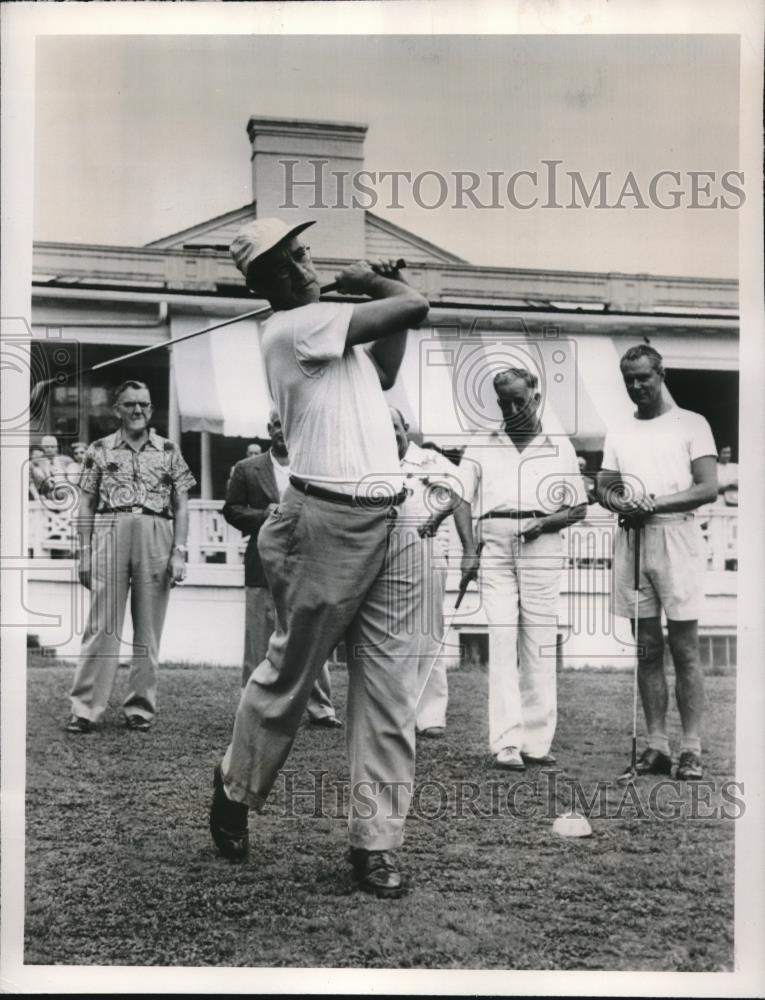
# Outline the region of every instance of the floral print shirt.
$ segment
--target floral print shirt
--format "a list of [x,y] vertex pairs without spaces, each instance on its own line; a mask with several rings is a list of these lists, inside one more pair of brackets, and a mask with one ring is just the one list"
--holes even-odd
[[124,436],[121,428],[112,434],[95,441],[88,447],[83,463],[79,484],[81,491],[97,495],[96,513],[138,506],[167,517],[173,517],[173,492],[187,492],[197,483],[175,443],[160,436],[151,428],[148,440],[136,451]]

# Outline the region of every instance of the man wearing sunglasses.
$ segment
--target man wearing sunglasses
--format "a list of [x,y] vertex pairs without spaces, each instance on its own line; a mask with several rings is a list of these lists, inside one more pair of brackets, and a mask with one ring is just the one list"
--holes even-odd
[[115,433],[91,443],[83,460],[78,518],[80,583],[91,592],[91,606],[71,695],[71,716],[66,731],[76,734],[88,733],[104,714],[115,681],[127,596],[130,590],[133,627],[133,650],[127,693],[122,706],[127,728],[133,731],[148,731],[156,714],[158,651],[171,586],[184,580],[188,522],[187,493],[196,483],[178,448],[149,427],[153,409],[147,385],[132,380],[124,382],[114,393],[114,413],[121,424]]
[[414,774],[414,706],[417,694],[417,664],[411,656],[411,636],[402,622],[421,611],[410,598],[411,582],[394,568],[400,541],[394,510],[404,500],[396,441],[383,389],[393,385],[405,351],[407,330],[426,319],[428,301],[404,283],[394,265],[353,264],[336,276],[338,292],[370,299],[357,304],[320,302],[319,280],[301,234],[312,222],[290,227],[279,219],[263,219],[247,225],[231,244],[232,257],[253,292],[269,300],[275,313],[264,325],[262,348],[270,393],[281,418],[291,466],[290,484],[259,534],[258,547],[277,612],[278,626],[270,640],[266,658],[254,670],[240,700],[231,744],[216,771],[209,828],[222,856],[243,861],[248,851],[248,810],[262,807],[288,755],[317,675],[332,649],[345,637],[349,674],[346,732],[350,769],[349,828],[352,866],[360,888],[380,897],[398,897],[406,888],[391,852],[401,845]]

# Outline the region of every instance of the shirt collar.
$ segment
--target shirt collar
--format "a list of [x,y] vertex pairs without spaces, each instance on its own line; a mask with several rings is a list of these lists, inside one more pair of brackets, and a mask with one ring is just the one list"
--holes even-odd
[[[148,440],[137,450],[140,451],[147,447],[151,447],[157,450],[161,450],[161,446],[156,433],[154,429],[150,427]],[[127,440],[123,434],[123,428],[120,426],[115,433],[114,444],[115,447],[123,446],[135,451],[136,450],[131,443]]]
[[[529,448],[544,448],[550,446],[551,442],[548,434],[542,426],[539,432],[526,446],[525,451]],[[501,424],[495,431],[493,436],[499,439],[501,443],[518,451],[511,437],[505,431],[504,424]]]

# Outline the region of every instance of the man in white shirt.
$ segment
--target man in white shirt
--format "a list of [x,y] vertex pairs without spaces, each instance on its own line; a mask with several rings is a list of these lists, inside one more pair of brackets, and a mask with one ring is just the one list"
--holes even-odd
[[409,495],[399,511],[399,517],[410,529],[407,538],[410,545],[425,548],[421,584],[424,589],[425,616],[421,628],[413,638],[418,669],[418,684],[419,696],[416,713],[416,731],[425,738],[441,738],[445,735],[448,700],[448,684],[445,657],[441,656],[444,630],[443,609],[447,578],[449,535],[446,519],[450,516],[461,493],[461,487],[455,466],[438,451],[420,447],[408,437],[409,426],[399,410],[390,408],[396,438],[401,470],[405,474],[404,485]]
[[278,626],[270,641],[266,658],[253,672],[240,700],[231,744],[215,773],[210,829],[220,853],[233,860],[243,860],[248,850],[247,808],[261,809],[289,752],[315,678],[333,648],[345,636],[349,670],[346,734],[350,768],[349,827],[352,866],[360,888],[380,897],[398,897],[406,886],[391,852],[401,845],[414,772],[414,704],[417,692],[416,668],[406,656],[408,637],[405,616],[422,612],[410,604],[411,582],[391,568],[390,554],[397,546],[395,505],[404,499],[389,483],[400,477],[395,439],[383,390],[392,387],[405,352],[407,329],[422,322],[428,313],[428,301],[404,283],[394,266],[351,265],[336,277],[340,293],[367,296],[372,300],[358,303],[320,303],[320,283],[300,234],[311,222],[291,227],[276,219],[263,219],[247,225],[232,242],[231,252],[250,289],[270,302],[275,314],[264,324],[262,350],[270,393],[282,421],[291,464],[290,486],[260,531],[258,547],[277,612]]
[[[567,438],[545,434],[538,413],[541,401],[537,377],[523,368],[510,368],[495,375],[494,384],[503,418],[503,428],[493,433],[489,440],[467,446],[459,468],[465,485],[465,499],[471,502],[484,547],[481,562],[481,596],[489,626],[489,741],[497,768],[523,771],[527,763],[549,765],[556,763],[551,748],[557,721],[556,669],[557,609],[563,565],[561,529],[585,517],[587,499],[575,452]],[[470,538],[463,557],[463,580],[476,572],[475,548]]]
[[[253,670],[265,657],[269,639],[275,628],[275,609],[257,548],[257,542],[260,529],[289,485],[289,457],[278,413],[272,409],[267,426],[272,448],[265,454],[258,453],[242,460],[234,466],[227,486],[226,499],[222,512],[226,521],[249,537],[244,560],[245,582],[245,632],[242,674],[242,688],[246,685]],[[340,729],[342,724],[336,715],[331,698],[331,682],[329,668],[326,662],[313,688],[307,707],[308,721],[315,726]]]
[[[642,344],[629,349],[619,361],[626,389],[637,408],[632,420],[609,431],[605,442],[602,469],[597,480],[600,504],[621,515],[621,525],[614,543],[614,613],[630,618],[638,649],[638,681],[648,731],[647,746],[636,766],[639,774],[671,774],[672,763],[666,725],[668,690],[664,669],[664,642],[661,624],[662,608],[666,614],[668,637],[676,675],[676,696],[683,731],[676,777],[681,780],[699,780],[702,776],[700,731],[704,699],[703,673],[699,661],[698,621],[703,594],[705,560],[700,531],[692,512],[717,497],[716,450],[710,426],[701,415],[675,406],[663,390],[664,372],[662,357],[652,346]],[[634,569],[635,533],[641,532],[638,622],[634,621]]]

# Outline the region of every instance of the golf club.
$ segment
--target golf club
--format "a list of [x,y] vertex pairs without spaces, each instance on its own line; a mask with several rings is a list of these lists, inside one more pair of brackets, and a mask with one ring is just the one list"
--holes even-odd
[[[212,332],[241,321],[254,318],[264,318],[271,313],[271,306],[263,306],[212,325],[168,340],[146,346],[111,359],[81,369],[70,376],[74,380],[81,376],[122,362],[162,348],[170,348],[174,345],[201,335]],[[41,394],[46,387],[54,383],[61,384],[61,374],[36,382],[30,393],[30,407],[34,407],[39,400]],[[337,291],[338,283],[334,282],[320,288],[321,296]],[[399,258],[394,265],[398,271],[407,267],[406,260]],[[69,376],[64,376],[65,381],[69,381]]]
[[635,662],[633,676],[633,702],[632,725],[631,756],[630,766],[617,780],[622,784],[627,784],[636,779],[637,775],[636,767],[637,759],[637,716],[638,694],[639,649],[638,636],[638,628],[640,573],[640,555],[642,526],[638,523],[634,528],[634,556],[633,565],[634,609],[633,613],[635,650]]

